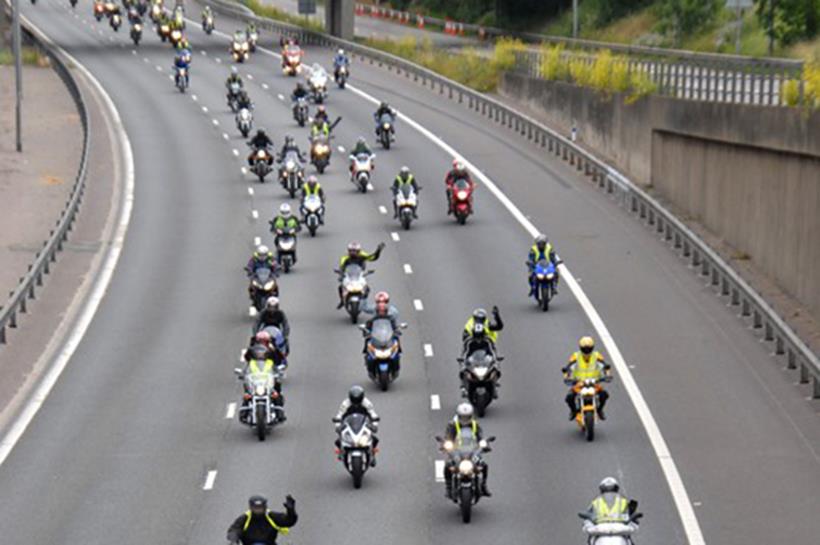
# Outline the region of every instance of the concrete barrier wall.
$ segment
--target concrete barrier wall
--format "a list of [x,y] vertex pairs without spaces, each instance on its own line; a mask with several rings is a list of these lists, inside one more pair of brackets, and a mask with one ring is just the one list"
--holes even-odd
[[755,267],[806,308],[820,322],[820,114],[776,108],[698,102],[651,96],[627,106],[621,96],[603,97],[591,90],[560,82],[552,82],[514,74],[505,74],[499,93],[524,105],[548,123],[567,130],[576,125],[581,143],[607,159],[637,182],[652,187],[654,191],[714,235],[751,259]]

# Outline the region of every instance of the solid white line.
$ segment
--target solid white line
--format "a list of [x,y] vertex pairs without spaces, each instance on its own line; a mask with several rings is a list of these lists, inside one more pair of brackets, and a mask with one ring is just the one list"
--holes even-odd
[[410,275],[414,273],[410,264],[404,264],[403,267],[405,274]]
[[387,213],[387,211],[386,207],[382,206],[379,206],[378,209],[381,214],[386,215]]
[[254,219],[258,219],[259,215],[258,211],[255,209],[253,210],[252,210],[251,214],[253,218]]
[[239,151],[236,149],[232,149],[232,151],[233,155],[238,157],[239,155]]
[[205,482],[203,486],[203,490],[209,490],[213,489],[215,481],[217,474],[217,470],[209,470]]
[[[676,465],[671,455],[661,432],[614,339],[598,313],[568,268],[562,264],[560,271],[570,290],[578,301],[605,346],[643,425],[666,479],[690,545],[705,545],[705,541],[691,502]],[[450,156],[462,162],[474,173],[532,237],[537,236],[540,232],[489,177],[447,143],[411,118],[398,111],[398,117],[437,145]],[[347,88],[373,104],[379,104],[379,100],[355,87],[348,84]]]
[[424,356],[430,358],[428,357],[433,357],[434,353],[432,344],[424,344]]
[[424,307],[423,306],[422,301],[419,299],[414,299],[413,304],[416,311],[422,311]]
[[130,221],[134,198],[134,165],[132,148],[118,111],[112,100],[103,87],[90,71],[62,48],[58,46],[24,16],[20,16],[41,40],[53,48],[60,51],[87,79],[99,94],[113,122],[113,127],[109,126],[112,142],[120,142],[124,174],[123,201],[111,243],[103,265],[87,301],[73,329],[51,367],[38,384],[28,402],[18,416],[0,443],[0,467],[3,464],[42,406],[82,340],[108,288],[119,259]]
[[227,405],[227,409],[225,418],[227,419],[231,419],[235,416],[237,404],[234,402],[232,402]]
[[441,408],[440,396],[436,394],[432,394],[434,395],[431,395],[431,410],[436,411],[440,410]]
[[255,237],[254,238],[254,245],[255,247],[260,245],[261,243],[261,237],[257,236]]
[[445,460],[435,460],[435,470],[434,474],[436,482],[444,482],[444,476]]
[[398,233],[396,232],[391,232],[391,237],[393,241],[398,242],[400,239],[400,237]]
[[[249,195],[252,196],[253,196],[255,192],[253,187],[248,187],[247,190]],[[243,168],[244,170],[244,167]]]

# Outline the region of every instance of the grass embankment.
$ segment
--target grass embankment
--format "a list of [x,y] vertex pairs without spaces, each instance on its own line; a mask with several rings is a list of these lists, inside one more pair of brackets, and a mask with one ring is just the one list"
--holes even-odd
[[314,18],[296,15],[287,12],[279,9],[273,6],[263,4],[258,0],[240,0],[241,3],[247,7],[257,15],[264,17],[291,24],[313,31],[320,32],[324,32],[324,25],[318,20]]
[[[22,47],[22,63],[29,66],[48,67],[49,63],[48,58],[40,53],[36,48],[28,47]],[[12,50],[9,48],[0,48],[0,66],[13,65],[14,63],[14,58]]]

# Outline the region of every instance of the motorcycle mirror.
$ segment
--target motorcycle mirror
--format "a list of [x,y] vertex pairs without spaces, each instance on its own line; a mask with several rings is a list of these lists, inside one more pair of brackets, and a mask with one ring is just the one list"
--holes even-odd
[[367,276],[371,275],[376,272],[374,270],[370,270],[365,272],[365,276]]
[[628,513],[632,514],[636,512],[637,510],[638,505],[638,501],[634,499],[633,499],[628,502]]
[[632,522],[636,523],[645,515],[642,513],[636,513],[631,517],[632,521]]
[[488,438],[487,437],[487,442],[495,442],[496,440],[496,436],[492,436]]
[[238,378],[241,378],[243,374],[243,373],[242,369],[238,368],[234,368],[234,374],[237,375]]
[[367,329],[365,325],[363,324],[358,324],[357,327],[361,330],[366,333]]
[[458,357],[457,360],[458,363],[464,363],[465,359],[462,357]]
[[579,512],[578,514],[579,518],[583,519],[584,520],[591,520],[591,518],[589,514],[584,512]]
[[407,323],[402,323],[400,324],[399,325],[400,329],[405,329],[409,326],[408,325]]
[[498,362],[504,361],[505,357],[503,356],[497,356],[496,358]]
[[439,436],[435,436],[434,439],[438,442],[440,443],[443,442],[443,438]]

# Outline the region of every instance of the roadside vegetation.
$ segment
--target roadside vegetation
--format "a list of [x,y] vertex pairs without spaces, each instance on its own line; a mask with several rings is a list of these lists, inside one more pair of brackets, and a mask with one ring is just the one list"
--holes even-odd
[[[22,63],[31,66],[45,67],[49,66],[48,58],[40,53],[36,48],[28,47],[22,47]],[[14,65],[14,58],[12,50],[9,48],[2,47],[0,50],[0,66]]]
[[801,79],[793,79],[784,83],[783,93],[784,99],[787,105],[795,107],[803,107],[807,109],[816,109],[820,108],[820,64],[814,62],[805,64]]
[[287,12],[270,5],[263,4],[258,0],[240,0],[241,3],[247,7],[257,15],[279,21],[295,25],[313,31],[320,32],[324,32],[324,26],[322,22],[315,18],[296,15]]

